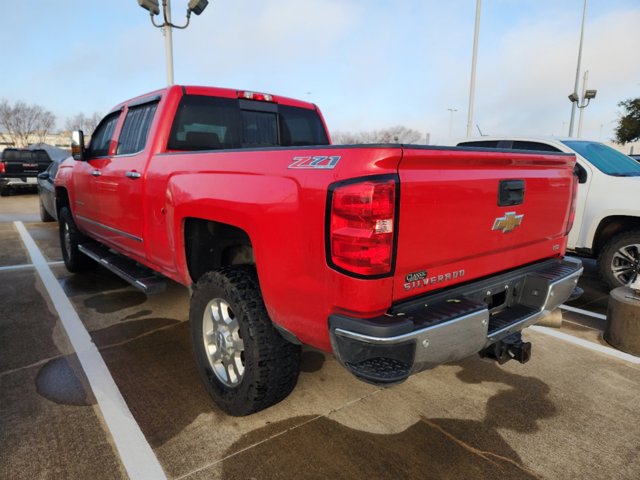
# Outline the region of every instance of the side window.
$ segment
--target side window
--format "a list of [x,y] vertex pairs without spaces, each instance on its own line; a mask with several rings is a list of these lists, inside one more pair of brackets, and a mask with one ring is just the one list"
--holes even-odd
[[575,167],[575,172],[578,177],[579,183],[582,184],[586,183],[588,179],[588,175],[587,171],[583,166],[576,162]]
[[538,142],[528,141],[514,141],[512,147],[513,149],[530,150],[550,152],[554,152],[558,153],[562,151],[557,148],[547,144]]
[[154,102],[129,108],[120,135],[116,155],[132,154],[142,151],[145,147],[149,131],[158,103]]
[[105,156],[109,154],[109,149],[113,134],[121,112],[119,111],[111,114],[104,118],[93,133],[89,148],[88,157],[94,157]]

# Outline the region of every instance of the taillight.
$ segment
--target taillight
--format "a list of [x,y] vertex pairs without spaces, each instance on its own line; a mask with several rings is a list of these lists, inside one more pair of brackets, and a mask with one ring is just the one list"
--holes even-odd
[[328,206],[328,237],[327,254],[330,265],[349,273],[364,276],[377,276],[391,273],[393,264],[396,193],[396,180],[388,178],[374,179],[334,186],[330,191]]
[[0,174],[5,174],[6,170],[5,169],[5,164],[4,162],[0,162]]
[[251,100],[269,102],[273,102],[274,100],[272,95],[254,92],[248,91],[237,91],[238,98]]
[[568,235],[573,225],[575,217],[576,209],[577,198],[578,188],[579,181],[577,175],[574,174],[572,180],[572,188],[570,208],[569,214],[566,227],[565,235]]

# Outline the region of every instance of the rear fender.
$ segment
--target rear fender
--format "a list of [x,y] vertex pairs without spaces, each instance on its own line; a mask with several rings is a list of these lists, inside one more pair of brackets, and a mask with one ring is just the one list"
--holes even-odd
[[187,284],[193,283],[187,264],[184,227],[186,219],[193,218],[218,222],[233,226],[242,230],[247,234],[253,247],[262,293],[272,319],[277,319],[278,298],[272,294],[274,284],[279,281],[280,276],[277,272],[295,270],[295,256],[288,254],[288,249],[302,241],[302,237],[298,235],[296,225],[300,222],[299,187],[293,179],[255,175],[216,172],[215,174],[196,174],[174,175],[169,182],[167,192],[168,207],[167,212],[168,227],[170,231],[179,273]]

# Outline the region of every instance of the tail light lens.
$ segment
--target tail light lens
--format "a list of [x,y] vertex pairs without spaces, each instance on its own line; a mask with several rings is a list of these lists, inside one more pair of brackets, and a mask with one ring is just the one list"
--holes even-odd
[[396,194],[396,180],[387,178],[379,180],[370,180],[338,186],[330,192],[328,230],[328,258],[330,265],[349,273],[364,276],[377,276],[391,273],[393,260]]
[[5,174],[6,170],[5,169],[5,164],[4,162],[0,162],[0,174]]
[[572,180],[572,188],[570,208],[565,234],[568,235],[573,225],[575,217],[576,209],[577,198],[578,188],[579,181],[577,175],[574,174]]

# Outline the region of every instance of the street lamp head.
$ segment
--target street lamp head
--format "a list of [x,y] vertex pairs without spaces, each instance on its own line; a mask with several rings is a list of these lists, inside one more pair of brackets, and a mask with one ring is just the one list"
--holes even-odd
[[585,95],[585,99],[589,100],[595,98],[597,93],[597,90],[586,90]]
[[574,93],[571,93],[568,97],[571,102],[573,103],[575,102],[576,104],[579,100],[578,96]]
[[143,8],[149,11],[151,15],[158,15],[160,12],[158,0],[138,0],[138,4]]
[[199,15],[204,11],[208,4],[208,0],[190,0],[188,4],[188,10],[196,14],[197,15]]

